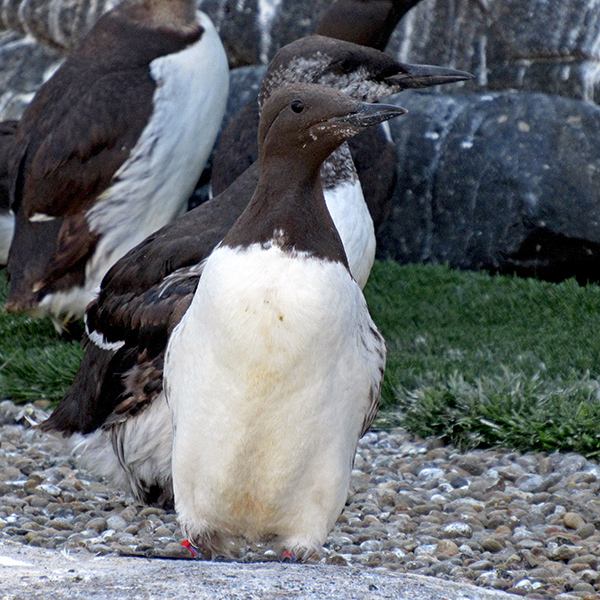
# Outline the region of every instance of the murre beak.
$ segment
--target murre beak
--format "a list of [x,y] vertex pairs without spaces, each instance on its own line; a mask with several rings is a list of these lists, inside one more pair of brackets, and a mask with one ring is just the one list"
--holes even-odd
[[391,105],[374,103],[360,103],[360,108],[358,112],[336,118],[335,120],[339,122],[343,122],[349,125],[362,128],[378,124],[409,112],[404,108]]
[[474,77],[471,73],[437,66],[423,65],[415,65],[405,64],[406,71],[395,74],[385,78],[385,81],[391,85],[397,86],[402,89],[413,89],[473,79]]

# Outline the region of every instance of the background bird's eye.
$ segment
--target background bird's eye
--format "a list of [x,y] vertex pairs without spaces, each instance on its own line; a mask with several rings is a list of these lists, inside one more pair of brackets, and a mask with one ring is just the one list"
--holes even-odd
[[340,67],[343,73],[348,73],[352,71],[354,66],[351,60],[347,59],[345,59],[340,63]]
[[304,109],[304,103],[300,100],[294,100],[291,104],[291,106],[292,110],[296,113],[301,113]]

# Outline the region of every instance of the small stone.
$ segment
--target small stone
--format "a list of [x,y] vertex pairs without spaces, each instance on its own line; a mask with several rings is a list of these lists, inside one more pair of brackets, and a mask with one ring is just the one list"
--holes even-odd
[[49,503],[49,501],[46,497],[38,496],[33,496],[29,501],[29,505],[33,507],[42,508],[46,507]]
[[538,475],[534,475],[534,476],[527,478],[517,485],[521,491],[532,493],[544,490],[544,478]]
[[71,524],[66,521],[58,519],[54,519],[47,522],[45,526],[58,530],[72,530],[73,528],[72,524]]
[[438,468],[425,468],[420,471],[418,475],[418,479],[426,482],[432,480],[436,480],[444,478],[445,474],[445,470]]
[[467,479],[463,477],[459,476],[455,476],[450,480],[450,484],[453,488],[458,489],[466,487],[470,486],[469,485],[469,483]]
[[24,476],[19,469],[11,466],[8,466],[0,469],[0,481],[5,482],[18,480],[24,478]]
[[114,515],[109,517],[106,521],[107,528],[116,531],[120,532],[125,530],[127,526],[127,522],[121,517],[117,515]]
[[563,515],[563,521],[566,528],[573,529],[578,529],[582,527],[586,524],[585,520],[578,513],[572,512],[568,512]]
[[488,560],[482,560],[474,562],[468,566],[470,568],[475,571],[485,571],[489,570],[493,568],[493,564]]
[[486,468],[482,461],[470,456],[460,456],[456,461],[456,465],[468,473],[475,476],[479,476],[483,474],[486,470]]
[[333,554],[326,559],[325,563],[328,564],[342,566],[347,566],[348,562],[344,557],[339,554]]
[[500,552],[504,548],[504,544],[502,540],[496,537],[486,537],[488,538],[483,538],[480,542],[481,547],[486,551],[494,553]]
[[494,585],[498,578],[498,576],[495,570],[485,571],[479,574],[476,580],[476,584],[490,587]]
[[156,515],[160,516],[164,514],[165,512],[164,510],[159,508],[153,507],[146,507],[141,510],[140,509],[139,516],[142,517],[146,517],[152,515]]
[[99,555],[106,555],[111,553],[112,551],[110,547],[104,544],[93,544],[88,547],[88,550],[93,553]]
[[173,558],[188,559],[192,558],[192,556],[188,549],[184,547],[179,543],[172,542],[167,544],[161,553],[164,557],[169,558]]
[[173,536],[173,532],[166,527],[164,526],[160,526],[154,531],[154,535],[157,537],[171,537]]
[[590,584],[594,584],[598,582],[599,577],[597,572],[591,569],[582,569],[578,574],[582,581]]
[[374,540],[367,540],[360,544],[360,550],[363,552],[375,552],[381,549],[381,542]]
[[594,586],[588,583],[584,582],[578,582],[580,583],[575,584],[573,588],[574,593],[575,592],[582,592],[595,593],[596,590],[595,590]]
[[100,533],[107,529],[107,520],[101,517],[97,517],[92,519],[87,523],[86,528],[89,529],[93,529]]
[[445,556],[455,556],[459,554],[459,547],[452,541],[448,539],[444,539],[439,541],[435,549],[435,553],[436,557]]
[[529,592],[533,590],[532,582],[527,579],[523,579],[518,582],[514,585],[515,588],[525,590],[523,591]]
[[591,523],[587,523],[576,530],[575,533],[579,538],[583,540],[588,538],[595,534],[596,530],[595,526]]
[[444,539],[454,539],[462,537],[472,538],[473,532],[471,526],[466,523],[462,522],[454,522],[447,525],[442,529],[441,536]]
[[60,496],[62,490],[57,486],[53,484],[48,483],[44,483],[35,487],[35,491],[36,493],[40,492],[55,497]]
[[570,560],[577,555],[577,548],[573,546],[563,544],[552,550],[551,550],[549,554],[550,558],[561,560],[565,561]]

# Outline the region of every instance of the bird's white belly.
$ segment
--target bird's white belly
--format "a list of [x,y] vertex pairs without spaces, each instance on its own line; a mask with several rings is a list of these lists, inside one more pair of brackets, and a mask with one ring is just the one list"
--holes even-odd
[[352,462],[369,396],[369,379],[355,332],[357,316],[367,309],[359,289],[342,264],[303,257],[291,258],[275,246],[267,250],[253,246],[242,251],[221,247],[209,258],[193,302],[170,339],[165,366],[165,388],[174,427],[173,472],[176,506],[183,531],[192,538],[213,530],[255,539],[267,535],[282,536],[287,548],[320,546],[346,501]]
[[172,433],[169,413],[165,401],[164,394],[160,394],[147,408],[135,416],[116,426],[119,430],[119,443],[123,464],[115,451],[113,436],[110,429],[100,428],[89,434],[75,434],[71,436],[70,441],[74,453],[82,465],[96,474],[108,479],[117,487],[133,493],[138,499],[142,500],[140,487],[146,484],[158,484],[168,490],[171,486],[171,465]]
[[374,227],[372,219],[365,201],[360,182],[357,178],[355,181],[346,181],[335,187],[324,191],[325,200],[330,214],[342,241],[346,254],[350,271],[362,290],[366,284],[375,259],[376,241]]
[[128,159],[116,173],[110,187],[87,213],[90,229],[102,235],[95,252],[85,269],[90,291],[98,285],[109,267],[129,250],[182,212],[207,160],[217,135],[225,109],[229,84],[228,61],[218,34],[209,18],[201,11],[198,16],[205,31],[198,43],[178,53],[155,59],[150,66],[151,74],[157,85],[153,99],[155,108],[151,118]]

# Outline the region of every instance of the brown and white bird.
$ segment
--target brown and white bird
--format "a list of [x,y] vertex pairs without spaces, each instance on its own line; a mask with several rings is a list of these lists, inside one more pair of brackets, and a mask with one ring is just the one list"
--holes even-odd
[[[207,257],[228,231],[247,205],[258,183],[258,164],[254,164],[219,196],[180,217],[151,236],[121,259],[105,277],[99,297],[90,306],[86,314],[88,336],[83,360],[72,385],[58,407],[41,428],[69,435],[83,464],[133,493],[143,502],[170,506],[172,502],[171,465],[171,424],[163,393],[163,373],[164,353],[169,336],[190,304]],[[405,65],[376,50],[320,36],[310,36],[286,46],[273,59],[266,74],[261,97],[264,103],[278,88],[292,81],[325,82],[361,100],[373,101],[426,82],[439,83],[465,77],[465,73],[434,67]],[[337,149],[326,161],[321,171],[326,203],[342,241],[350,269],[362,287],[373,262],[374,236],[372,222],[363,200],[352,162],[343,150]],[[341,188],[351,193],[339,194]]]
[[58,327],[82,315],[108,269],[131,248],[182,212],[211,150],[224,113],[228,88],[228,62],[221,42],[210,18],[196,9],[194,0],[126,0],[101,18],[82,43],[42,87],[24,113],[16,135],[12,190],[12,208],[16,216],[15,234],[8,260],[10,287],[6,311],[51,315]]
[[385,342],[370,317],[362,291],[351,274],[343,245],[326,205],[319,172],[323,161],[341,143],[364,128],[407,112],[395,106],[361,103],[333,89],[311,84],[294,84],[275,91],[263,106],[259,130],[260,179],[249,205],[207,260],[192,302],[170,338],[165,359],[165,390],[173,425],[173,481],[177,516],[185,536],[206,555],[228,554],[230,543],[241,537],[253,541],[274,538],[277,546],[302,560],[322,545],[346,501],[353,461],[359,438],[370,426],[378,407],[385,362]]

